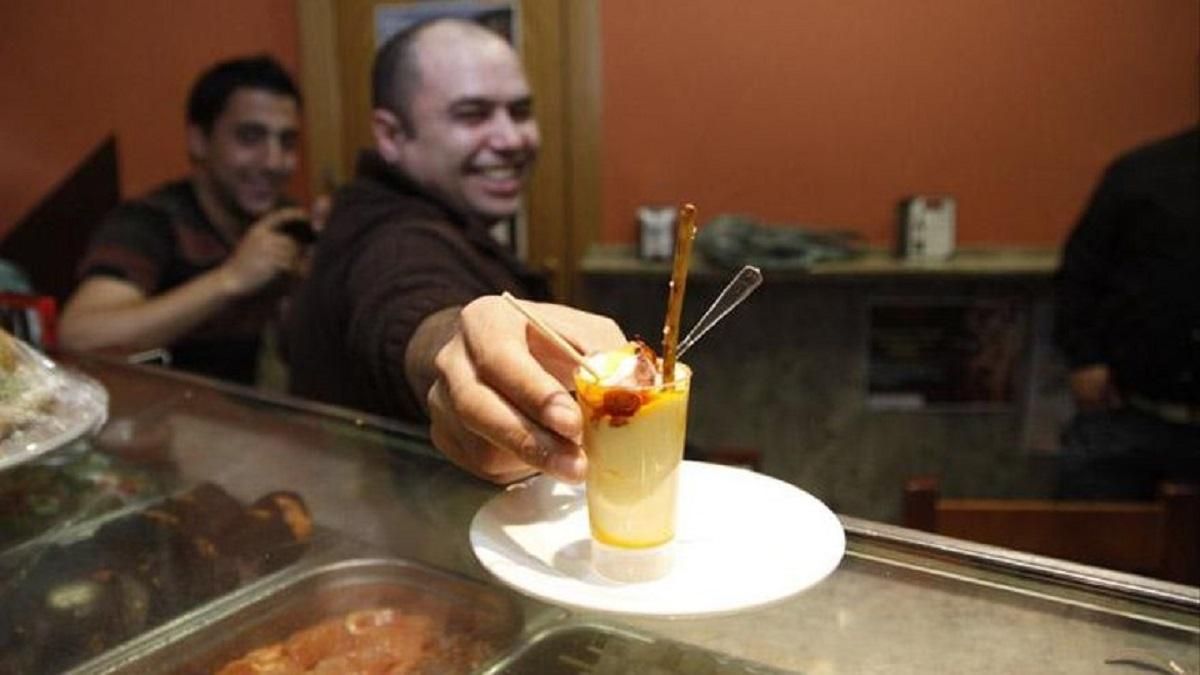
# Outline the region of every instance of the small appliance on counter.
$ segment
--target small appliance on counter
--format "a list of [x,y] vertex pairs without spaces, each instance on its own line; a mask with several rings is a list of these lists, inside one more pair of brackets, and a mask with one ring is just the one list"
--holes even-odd
[[951,196],[921,195],[902,200],[898,209],[900,237],[899,253],[902,258],[913,260],[945,260],[953,254],[955,246],[956,202]]
[[676,206],[642,206],[637,209],[638,235],[638,256],[644,260],[657,261],[670,260],[674,252]]

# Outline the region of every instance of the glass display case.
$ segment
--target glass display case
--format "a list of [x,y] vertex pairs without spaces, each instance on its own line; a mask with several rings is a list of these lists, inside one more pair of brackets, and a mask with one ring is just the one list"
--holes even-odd
[[[475,512],[500,490],[444,462],[420,428],[149,367],[82,356],[66,361],[108,389],[109,422],[101,431],[0,473],[0,672],[234,672],[239,659],[274,657],[320,627],[352,634],[403,624],[408,635],[426,635],[403,653],[413,663],[440,663],[451,672],[522,673],[639,672],[689,673],[1030,672],[1200,672],[1200,589],[1057,561],[842,516],[847,552],[835,571],[812,589],[762,608],[705,618],[664,619],[572,610],[522,596],[493,580],[473,555],[467,532]],[[713,586],[743,583],[735,568],[712,580]],[[803,538],[806,532],[777,523],[781,536]]]

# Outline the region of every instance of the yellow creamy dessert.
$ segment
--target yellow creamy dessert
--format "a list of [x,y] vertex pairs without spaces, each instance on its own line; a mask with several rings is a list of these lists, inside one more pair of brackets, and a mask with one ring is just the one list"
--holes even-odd
[[667,543],[674,538],[677,483],[685,439],[690,370],[680,363],[676,366],[674,383],[663,385],[659,362],[649,348],[635,342],[623,348],[590,356],[586,362],[600,377],[599,381],[584,369],[577,371],[575,382],[585,420],[583,445],[588,457],[587,496],[592,535],[598,542],[623,548],[647,548]]

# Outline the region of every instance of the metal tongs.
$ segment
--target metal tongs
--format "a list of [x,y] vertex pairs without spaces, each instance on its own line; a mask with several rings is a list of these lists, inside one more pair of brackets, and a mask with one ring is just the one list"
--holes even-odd
[[763,277],[761,271],[753,266],[745,266],[736,274],[689,332],[678,344],[677,355],[681,357],[684,353],[753,292],[762,283]]

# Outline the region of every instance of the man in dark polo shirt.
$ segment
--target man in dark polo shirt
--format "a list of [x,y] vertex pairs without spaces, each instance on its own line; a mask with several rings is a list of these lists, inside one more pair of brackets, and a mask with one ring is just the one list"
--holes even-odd
[[1126,153],[1109,167],[1065,248],[1057,280],[1057,337],[1071,367],[1070,383],[1079,411],[1064,433],[1061,496],[1075,498],[1150,499],[1160,481],[1200,482],[1200,129],[1193,128]]
[[[579,445],[582,426],[579,408],[564,386],[574,365],[528,327],[524,318],[495,294],[505,291],[529,300],[548,300],[547,286],[490,237],[489,227],[516,213],[540,143],[530,89],[516,53],[504,39],[477,24],[442,18],[418,24],[399,33],[379,50],[373,70],[373,129],[376,148],[360,157],[356,179],[337,193],[308,278],[294,298],[283,335],[293,393],[390,417],[428,423],[434,444],[460,466],[491,481],[506,482],[541,469],[567,480],[581,480],[586,462]],[[623,344],[624,337],[613,321],[556,304],[529,305],[584,352]]]
[[192,167],[190,175],[118,207],[98,227],[80,268],[81,283],[64,308],[60,329],[62,347],[76,350],[169,348],[173,366],[224,379],[253,383],[263,326],[276,314],[288,273],[298,266],[304,246],[277,228],[307,215],[301,209],[285,206],[283,191],[297,164],[301,97],[291,77],[269,56],[223,61],[206,72],[194,83],[187,105],[187,144]]

